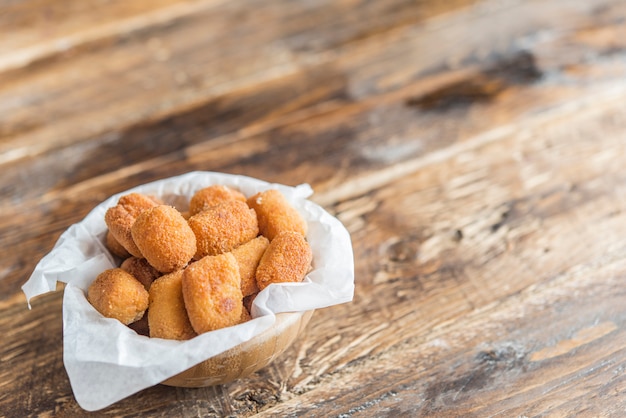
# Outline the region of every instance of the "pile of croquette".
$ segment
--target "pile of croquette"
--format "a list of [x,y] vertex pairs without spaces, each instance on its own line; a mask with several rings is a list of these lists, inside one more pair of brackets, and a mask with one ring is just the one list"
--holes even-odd
[[197,191],[190,199],[188,211],[182,212],[155,197],[137,193],[124,194],[104,215],[107,228],[106,247],[122,260],[119,267],[102,271],[88,289],[87,298],[93,307],[104,316],[118,320],[140,334],[155,338],[186,340],[203,333],[239,324],[251,319],[251,305],[257,294],[272,283],[301,282],[311,269],[312,251],[306,238],[307,223],[279,190],[270,189],[248,197],[236,189],[221,185],[211,185]]

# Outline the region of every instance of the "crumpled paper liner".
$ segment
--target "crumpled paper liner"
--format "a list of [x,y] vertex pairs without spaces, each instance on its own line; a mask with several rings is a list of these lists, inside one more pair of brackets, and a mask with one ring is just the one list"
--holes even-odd
[[[112,196],[97,206],[80,222],[71,226],[61,236],[50,253],[44,256],[22,288],[29,303],[32,297],[55,290],[58,281],[66,283],[63,305],[64,362],[76,400],[83,409],[92,411],[106,407],[136,392],[159,383],[207,359],[223,352],[258,335],[273,325],[276,313],[313,310],[351,301],[354,293],[354,265],[350,236],[342,224],[318,205],[306,199],[313,193],[307,184],[293,187],[269,183],[249,177],[209,172],[191,172],[183,175],[149,183]],[[104,219],[106,210],[117,203],[120,196],[133,192],[157,196],[182,211],[187,210],[189,198],[199,189],[214,184],[222,184],[239,189],[247,196],[272,188],[279,189],[308,222],[307,238],[313,251],[313,269],[302,283],[272,284],[256,297],[252,310],[253,321],[203,334],[187,341],[168,340],[141,336],[116,320],[103,317],[87,301],[86,292],[90,284],[101,271],[118,266],[120,262],[108,252],[104,244],[107,229]]]

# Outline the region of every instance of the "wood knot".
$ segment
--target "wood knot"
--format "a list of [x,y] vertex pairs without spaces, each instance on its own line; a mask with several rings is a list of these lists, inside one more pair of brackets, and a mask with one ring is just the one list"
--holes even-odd
[[494,366],[497,365],[504,366],[508,368],[517,366],[523,362],[526,356],[526,352],[523,347],[511,344],[501,346],[494,348],[480,351],[476,356],[477,363],[482,364],[486,364]]
[[415,261],[417,257],[419,250],[419,243],[415,239],[411,238],[407,238],[392,243],[387,246],[386,250],[386,254],[389,261],[396,263],[409,263]]

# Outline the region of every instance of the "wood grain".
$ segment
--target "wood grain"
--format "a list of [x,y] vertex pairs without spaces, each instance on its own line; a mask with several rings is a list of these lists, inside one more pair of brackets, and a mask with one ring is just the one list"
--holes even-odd
[[[255,1],[64,2],[34,1],[0,3],[0,287],[0,416],[462,416],[621,416],[626,409],[624,276],[626,125],[626,5],[619,1],[457,1],[453,2]],[[310,183],[317,193],[312,198],[338,217],[350,231],[355,252],[356,288],[354,302],[316,311],[304,335],[276,362],[245,380],[217,387],[191,389],[154,386],[91,415],[75,403],[62,360],[62,289],[36,299],[29,311],[20,290],[38,260],[51,249],[59,235],[109,195],[142,183],[194,170],[210,170],[248,175],[287,184]]]

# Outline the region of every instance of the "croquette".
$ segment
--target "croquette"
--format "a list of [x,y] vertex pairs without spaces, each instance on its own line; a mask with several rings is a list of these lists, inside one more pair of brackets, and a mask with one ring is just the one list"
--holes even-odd
[[252,318],[248,310],[244,307],[242,310],[242,314],[238,323],[244,323],[251,320]]
[[215,255],[229,252],[240,245],[249,241],[257,236],[259,231],[256,214],[245,203],[238,200],[229,200],[199,213],[191,217],[188,222],[196,237],[197,251],[195,258],[199,259],[208,255]]
[[246,197],[239,191],[223,185],[212,185],[199,190],[194,194],[190,200],[189,211],[191,216],[192,216],[202,211],[218,205],[223,202],[229,200],[238,200],[242,202],[246,202]]
[[152,283],[155,280],[161,275],[159,271],[149,264],[146,259],[131,256],[123,261],[119,268],[121,268],[129,273],[144,285],[145,289],[149,290]]
[[306,237],[307,229],[307,225],[305,221],[295,208],[291,205],[282,193],[278,190],[274,189],[270,189],[256,194],[252,196],[247,200],[248,206],[254,209],[257,215],[260,233],[271,241],[279,234],[286,231],[295,231]]
[[178,271],[162,276],[153,283],[149,291],[149,309],[147,314],[148,320],[150,337],[159,338],[181,340],[187,340],[193,338],[196,334],[189,320],[184,302],[182,290],[182,285],[183,269]]
[[120,267],[103,271],[88,288],[87,299],[101,315],[117,319],[139,334],[154,338],[188,340],[200,334],[250,321],[253,302],[259,292],[273,283],[301,282],[310,270],[312,263],[312,250],[306,238],[307,222],[278,189],[266,190],[248,198],[238,190],[220,184],[197,189],[189,201],[189,208],[182,212],[158,199],[139,193],[132,193],[122,196],[116,206],[107,209],[104,220],[108,228],[105,244],[111,253],[123,260]]
[[105,222],[115,239],[132,255],[138,257],[142,257],[141,251],[132,239],[131,229],[137,217],[144,211],[160,204],[160,200],[138,193],[132,193],[121,197],[116,206],[109,208],[105,214]]
[[262,256],[269,244],[269,240],[263,236],[258,236],[258,237],[246,243],[241,245],[231,252],[237,261],[241,278],[241,289],[244,297],[255,293],[259,291],[256,281],[255,274],[257,267]]
[[142,212],[137,218],[131,229],[133,239],[143,255],[152,266],[162,273],[168,273],[183,268],[196,253],[196,239],[194,233],[178,210],[168,205],[159,205]]
[[127,325],[141,319],[148,306],[149,300],[149,296],[143,285],[130,274],[120,268],[115,268],[106,270],[100,273],[88,289],[87,297],[92,306],[105,317],[114,318]]
[[214,256],[207,256],[192,264],[185,269],[182,278],[182,292],[189,319],[196,333],[200,334],[238,324],[241,320],[243,307],[243,296],[241,292],[239,272],[237,262],[232,254],[227,253]]
[[306,239],[299,233],[291,231],[287,231],[280,234],[272,240],[260,261],[256,273],[257,286],[262,290],[272,283],[301,282],[310,269],[312,260],[312,251]]
[[108,230],[106,235],[106,239],[105,244],[108,250],[113,254],[123,259],[128,258],[130,254],[117,240],[111,232],[112,231]]

